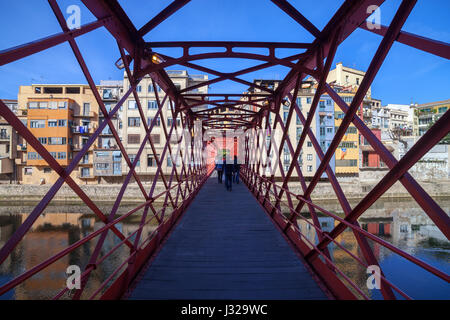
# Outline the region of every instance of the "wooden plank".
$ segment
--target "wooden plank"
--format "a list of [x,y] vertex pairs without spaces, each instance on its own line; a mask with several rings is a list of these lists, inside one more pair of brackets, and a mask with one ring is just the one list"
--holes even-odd
[[218,184],[216,178],[211,178],[205,184],[150,266],[145,270],[128,298],[133,299],[328,299],[325,294],[289,245],[276,228],[248,190],[243,184],[233,184],[233,192],[227,192],[223,184]]

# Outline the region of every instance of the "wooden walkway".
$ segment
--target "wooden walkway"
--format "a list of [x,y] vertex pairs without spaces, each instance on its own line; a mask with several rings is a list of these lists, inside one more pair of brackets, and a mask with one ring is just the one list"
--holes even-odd
[[129,296],[128,299],[328,299],[325,294],[298,257],[242,182],[238,185],[233,184],[233,192],[226,191],[224,184],[217,184],[217,178],[210,178],[200,191],[151,264],[142,273],[139,281]]

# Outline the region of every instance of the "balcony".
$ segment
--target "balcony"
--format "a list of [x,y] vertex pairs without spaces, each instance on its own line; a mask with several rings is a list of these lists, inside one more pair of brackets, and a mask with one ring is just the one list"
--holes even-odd
[[73,117],[90,118],[95,118],[97,114],[96,112],[92,111],[88,112],[90,113],[76,114],[74,114]]
[[96,178],[95,176],[91,174],[87,175],[84,175],[80,173],[78,173],[77,176],[77,178],[82,179],[92,179]]
[[10,135],[8,134],[0,134],[0,140],[4,140],[7,141],[5,140],[9,141],[10,139]]
[[95,125],[92,125],[88,126],[72,126],[71,131],[75,134],[93,134],[97,128],[97,126]]
[[101,145],[96,148],[96,150],[117,150],[119,149],[117,145],[115,144],[112,144],[108,145]]
[[119,97],[117,90],[109,90],[107,89],[103,91],[102,99],[106,101],[116,101],[120,98]]
[[[84,146],[84,144],[77,144],[79,143],[71,145],[72,151],[81,151]],[[96,144],[94,143],[89,149],[89,150],[93,149],[97,149],[98,148]]]

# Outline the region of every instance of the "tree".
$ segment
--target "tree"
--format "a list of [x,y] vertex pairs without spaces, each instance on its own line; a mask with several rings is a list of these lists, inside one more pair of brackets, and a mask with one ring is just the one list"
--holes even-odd
[[[446,135],[439,143],[440,144],[450,144],[450,133]],[[428,124],[428,126],[427,130],[431,128],[436,122],[439,119],[434,117],[433,116],[433,120]]]

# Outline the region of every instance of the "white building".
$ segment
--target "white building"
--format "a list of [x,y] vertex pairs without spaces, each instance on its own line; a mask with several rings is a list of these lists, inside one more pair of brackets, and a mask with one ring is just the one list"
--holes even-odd
[[390,110],[390,122],[389,126],[392,131],[398,128],[412,130],[414,122],[414,109],[409,105],[389,104],[385,107]]

